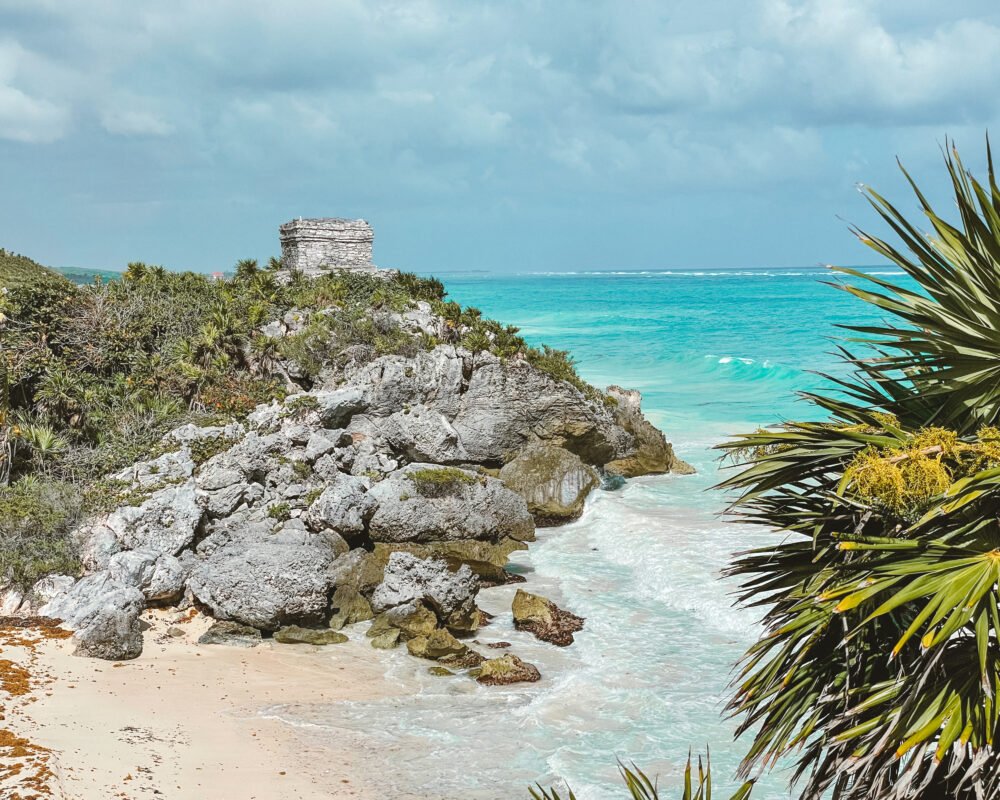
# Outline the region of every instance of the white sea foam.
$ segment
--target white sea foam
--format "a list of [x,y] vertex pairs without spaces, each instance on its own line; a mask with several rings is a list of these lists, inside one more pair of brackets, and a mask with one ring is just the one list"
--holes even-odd
[[[688,748],[712,742],[720,790],[736,759],[722,748],[733,728],[721,719],[730,667],[754,635],[754,615],[732,608],[727,586],[717,578],[730,553],[763,535],[744,526],[724,525],[715,516],[720,497],[703,494],[711,474],[688,477],[669,476],[632,481],[621,492],[599,492],[579,521],[558,529],[542,529],[529,552],[515,554],[514,562],[528,575],[529,588],[586,617],[586,626],[570,649],[555,648],[513,628],[509,608],[516,585],[482,591],[480,604],[497,618],[478,635],[481,642],[508,640],[520,657],[538,665],[545,678],[538,684],[496,688],[481,687],[467,679],[429,677],[425,665],[396,650],[386,660],[396,679],[413,688],[407,696],[321,707],[273,707],[266,712],[332,744],[345,732],[369,745],[361,750],[376,754],[369,774],[377,789],[393,797],[404,791],[424,791],[435,797],[489,799],[520,795],[520,787],[567,778],[581,800],[601,800],[619,791],[614,756],[633,759],[669,787],[677,785]],[[762,786],[757,795],[765,800],[781,797]]]

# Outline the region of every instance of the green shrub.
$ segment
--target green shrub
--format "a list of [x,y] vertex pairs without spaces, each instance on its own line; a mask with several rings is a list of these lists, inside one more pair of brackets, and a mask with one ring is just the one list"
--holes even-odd
[[421,496],[429,498],[436,498],[455,495],[459,493],[463,488],[476,482],[477,478],[459,469],[447,467],[428,468],[411,471],[407,476],[414,485]]
[[291,517],[291,508],[289,503],[285,502],[282,502],[271,505],[268,509],[268,516],[278,521],[283,522],[288,521]]
[[190,443],[189,448],[192,460],[196,465],[200,465],[217,455],[231,448],[236,442],[236,440],[222,435],[208,437],[198,439]]
[[65,483],[27,477],[10,486],[0,488],[0,585],[13,585],[24,590],[45,576],[53,573],[76,574],[80,567],[77,547],[69,533],[79,520],[82,508],[82,501],[76,488]]

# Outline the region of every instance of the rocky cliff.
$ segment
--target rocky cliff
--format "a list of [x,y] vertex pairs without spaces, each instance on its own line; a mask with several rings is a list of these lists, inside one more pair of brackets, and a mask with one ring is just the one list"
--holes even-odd
[[[455,666],[478,667],[484,658],[461,641],[488,620],[474,605],[479,585],[511,579],[504,569],[508,555],[535,539],[535,526],[572,520],[609,471],[629,476],[683,468],[663,436],[643,418],[636,393],[583,391],[518,359],[441,343],[408,356],[341,353],[302,391],[293,362],[286,365],[291,395],[260,406],[241,421],[214,426],[184,425],[165,435],[154,455],[106,478],[111,511],[91,516],[76,532],[85,574],[49,577],[24,596],[8,592],[5,607],[60,618],[74,630],[78,654],[111,659],[134,658],[143,648],[139,616],[147,605],[196,607],[225,624],[209,640],[257,641],[261,631],[281,641],[337,642],[329,630],[370,619],[372,645],[385,648],[405,642],[411,653]],[[448,327],[425,303],[416,303],[394,320],[412,337],[424,337]],[[267,326],[270,337],[294,336],[309,320],[289,316]]]

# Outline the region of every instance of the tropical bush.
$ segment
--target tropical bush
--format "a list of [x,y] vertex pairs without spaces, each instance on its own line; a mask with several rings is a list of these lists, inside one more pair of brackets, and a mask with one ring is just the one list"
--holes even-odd
[[966,170],[954,149],[946,147],[945,161],[957,207],[958,221],[945,221],[910,180],[932,232],[925,234],[876,191],[866,189],[868,200],[896,236],[897,244],[856,230],[862,242],[903,270],[917,285],[911,288],[845,268],[835,285],[883,311],[887,320],[879,325],[855,326],[840,353],[851,369],[848,377],[830,378],[838,390],[805,395],[827,417],[821,422],[791,422],[743,436],[724,446],[743,468],[722,485],[737,493],[734,510],[740,519],[775,530],[772,544],[740,555],[728,572],[743,580],[741,601],[762,610],[766,633],[745,655],[729,709],[741,717],[739,732],[752,740],[740,772],[745,775],[793,758],[801,798],[908,800],[1000,797],[997,688],[1000,677],[1000,228],[1000,195],[989,150],[987,182],[983,185]]
[[4,577],[6,583],[25,591],[43,576],[53,573],[75,574],[80,567],[75,544],[70,535],[71,528],[79,519],[82,508],[79,492],[72,485],[28,476],[12,485],[0,488],[0,576]]
[[[256,405],[309,389],[324,376],[335,375],[348,361],[363,362],[389,353],[409,356],[446,342],[508,358],[525,358],[558,380],[566,380],[596,397],[596,391],[582,383],[564,352],[531,349],[515,329],[484,318],[480,311],[446,301],[442,282],[409,274],[332,273],[313,280],[296,273],[277,275],[281,262],[274,259],[263,268],[249,258],[236,263],[232,279],[219,281],[192,272],[175,273],[139,262],[130,263],[120,279],[76,285],[30,259],[0,250],[0,488],[33,476],[50,486],[78,485],[89,509],[105,508],[122,498],[109,487],[108,474],[156,453],[163,435],[187,421],[210,425],[247,415]],[[33,557],[25,550],[34,539],[19,527],[8,565],[0,552],[0,586],[6,575],[35,576],[38,566],[60,562],[53,552],[64,545],[45,534],[37,537],[38,551]],[[447,319],[441,335],[415,335],[401,328],[398,314],[414,307],[424,301]],[[284,337],[265,334],[266,324],[291,313],[304,321],[302,329]],[[196,447],[196,458],[206,458],[219,443],[211,440]],[[63,496],[53,489],[36,497],[37,503]],[[26,530],[47,530],[36,515]]]
[[[413,355],[447,340],[508,358],[525,357],[558,379],[586,388],[563,353],[533,350],[513,329],[483,318],[480,311],[445,302],[441,281],[404,274],[389,276],[339,272],[310,280],[297,273],[283,281],[276,276],[277,260],[262,269],[253,259],[238,262],[231,280],[219,282],[195,273],[174,273],[138,262],[130,264],[120,280],[76,286],[27,258],[0,252],[0,485],[21,475],[42,472],[62,481],[87,482],[144,457],[170,428],[188,419],[240,418],[259,404],[311,386],[324,371],[387,354]],[[448,318],[444,338],[403,331],[395,315],[412,307],[425,300]],[[285,338],[265,335],[261,328],[291,311],[301,313],[306,325]]]

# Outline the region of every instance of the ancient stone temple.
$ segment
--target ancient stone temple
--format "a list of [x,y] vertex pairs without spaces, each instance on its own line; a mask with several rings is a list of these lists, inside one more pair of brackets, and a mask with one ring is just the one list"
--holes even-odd
[[337,218],[324,218],[304,219],[300,218],[279,226],[283,265],[285,269],[301,271],[310,277],[331,270],[352,270],[375,271],[377,267],[372,263],[373,229],[364,219],[353,220]]

